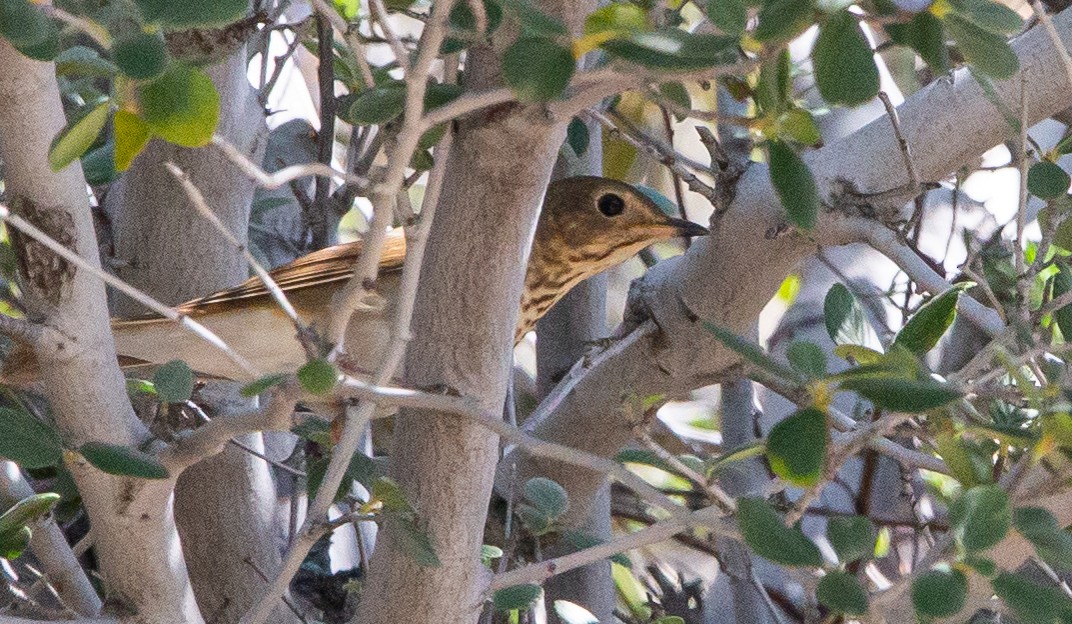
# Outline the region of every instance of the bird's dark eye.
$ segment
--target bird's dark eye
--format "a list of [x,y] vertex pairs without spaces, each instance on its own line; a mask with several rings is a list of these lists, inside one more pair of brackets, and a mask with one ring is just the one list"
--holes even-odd
[[601,213],[606,216],[611,217],[619,215],[623,212],[625,205],[624,200],[618,195],[613,193],[609,193],[601,196],[598,200],[598,208]]

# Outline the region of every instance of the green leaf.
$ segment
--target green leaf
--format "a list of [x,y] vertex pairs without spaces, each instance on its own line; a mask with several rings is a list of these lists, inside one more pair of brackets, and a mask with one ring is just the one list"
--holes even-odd
[[1064,570],[1072,570],[1072,536],[1060,527],[1055,517],[1046,509],[1034,507],[1023,507],[1015,510],[1013,516],[1013,524],[1018,532],[1031,542],[1040,558],[1047,563],[1056,568]]
[[854,15],[845,10],[830,16],[821,24],[812,54],[816,82],[819,92],[827,103],[851,106],[860,105],[876,97],[880,86],[879,75],[872,50]]
[[1015,11],[999,3],[988,0],[950,0],[950,3],[957,13],[961,17],[989,33],[1006,36],[1018,33],[1023,26],[1023,21]]
[[756,344],[739,336],[728,330],[704,320],[701,325],[727,347],[740,355],[754,365],[780,379],[799,383],[803,382],[803,378],[795,371],[782,365],[767,354]]
[[827,538],[842,563],[846,564],[861,558],[871,556],[874,550],[876,538],[875,528],[868,518],[862,516],[830,517],[827,528]]
[[950,505],[949,514],[950,523],[956,532],[960,542],[967,551],[973,553],[983,551],[999,543],[1006,535],[1011,525],[1012,514],[1008,496],[999,486],[990,484],[976,486],[964,492]]
[[822,138],[819,128],[810,112],[801,108],[791,108],[780,118],[780,123],[783,134],[795,141],[807,146],[816,146],[821,143]]
[[59,494],[48,492],[29,496],[19,501],[0,515],[0,535],[14,533],[24,526],[37,520],[50,513],[61,498]]
[[170,30],[224,26],[244,16],[249,10],[249,0],[134,0],[146,21],[159,23]]
[[504,555],[504,551],[500,548],[493,545],[483,544],[481,548],[481,560],[483,565],[490,567],[491,562],[502,557]]
[[372,485],[372,492],[374,499],[378,500],[382,504],[385,511],[407,515],[412,515],[414,510],[398,483],[387,477],[379,477]]
[[724,34],[738,36],[743,33],[747,25],[747,9],[743,0],[707,0],[708,16],[712,23]]
[[114,154],[114,164],[117,171],[126,171],[147,144],[151,134],[149,126],[136,115],[128,111],[120,110],[115,113],[113,123],[113,131],[115,143]]
[[160,400],[166,403],[182,403],[190,399],[195,386],[195,382],[193,372],[187,364],[180,360],[173,360],[157,368],[153,376],[153,382]]
[[802,487],[812,487],[820,481],[825,464],[828,439],[825,414],[817,408],[809,407],[798,411],[775,425],[768,436],[766,448],[768,460],[774,473],[790,483]]
[[[563,539],[571,545],[576,550],[581,550],[604,544],[606,541],[590,534],[579,530],[567,530],[562,533]],[[610,561],[627,568],[631,568],[631,560],[623,553],[617,553],[609,557]]]
[[948,617],[956,614],[964,607],[967,591],[967,580],[963,572],[955,570],[932,570],[920,575],[912,584],[912,599],[914,607],[918,614],[929,617]]
[[805,31],[813,22],[814,9],[810,0],[767,0],[759,11],[759,21],[753,35],[756,40],[765,43],[775,44],[789,41]]
[[58,172],[80,157],[92,146],[109,118],[111,106],[110,100],[105,100],[94,107],[87,113],[67,125],[52,142],[48,155],[49,164],[52,171]]
[[22,410],[0,407],[0,457],[7,459],[27,469],[42,468],[61,464],[63,457],[63,445],[58,433],[49,425],[40,421],[27,412]]
[[543,477],[535,477],[527,481],[524,486],[524,497],[538,510],[553,520],[558,518],[566,512],[569,506],[568,494],[563,487],[553,480]]
[[610,32],[625,32],[648,29],[649,25],[646,12],[641,7],[631,3],[613,2],[595,10],[585,18],[584,33],[587,35]]
[[1021,575],[1006,572],[999,575],[991,581],[994,592],[1017,616],[1022,623],[1047,623],[1058,621],[1067,622],[1072,614],[1072,601],[1057,588],[1041,586]]
[[167,141],[183,147],[200,147],[209,144],[217,126],[220,105],[219,96],[209,76],[200,69],[174,62],[160,77],[139,87],[138,96],[141,109],[141,117],[155,134]]
[[[350,493],[353,482],[359,483],[366,488],[372,488],[379,473],[374,460],[363,453],[359,451],[353,454],[333,500],[337,502],[343,500]],[[307,491],[310,498],[314,498],[319,489],[331,458],[331,452],[315,457],[311,456],[307,458]]]
[[[476,33],[476,19],[467,2],[459,2],[455,4],[450,13],[448,20],[452,33],[458,35],[445,38],[441,48],[441,54],[451,54],[465,49],[477,41],[495,32],[501,22],[503,14],[502,8],[496,3],[488,0],[482,0],[487,21],[487,30],[483,33]],[[404,0],[407,6],[413,3],[408,0]]]
[[968,21],[954,14],[949,14],[943,20],[946,29],[966,61],[983,74],[995,79],[1002,80],[1011,77],[1019,68],[1018,59],[1003,36],[991,33]]
[[[670,82],[660,84],[658,88],[660,94],[679,108],[685,110],[690,110],[692,106],[691,97],[686,87],[681,82]],[[680,121],[686,117],[674,112],[674,116]]]
[[396,539],[403,550],[421,566],[428,568],[436,568],[442,566],[427,532],[418,527],[415,521],[404,521],[399,523],[399,531],[395,532]]
[[527,610],[532,607],[541,596],[543,592],[541,586],[534,584],[523,584],[504,588],[495,592],[492,601],[496,610],[500,611]]
[[553,37],[559,36],[564,37],[569,36],[569,31],[561,21],[549,16],[532,4],[524,0],[497,0],[505,12],[510,14],[518,22],[525,33]]
[[125,383],[127,394],[130,396],[134,396],[138,394],[156,395],[156,389],[151,381],[139,379],[127,378]]
[[154,78],[162,74],[168,62],[168,53],[162,35],[140,32],[132,36],[125,38],[116,42],[112,49],[112,56],[120,70],[129,77],[137,79],[149,79]]
[[567,142],[571,148],[578,157],[582,157],[588,149],[590,138],[589,130],[586,123],[574,116],[571,120],[567,128]]
[[0,37],[7,39],[20,53],[37,60],[50,60],[59,54],[59,29],[54,21],[26,0],[0,0]]
[[552,532],[555,528],[553,519],[546,514],[532,506],[527,504],[519,504],[516,508],[516,513],[521,520],[526,529],[534,536],[541,536]]
[[1063,196],[1068,192],[1072,179],[1060,166],[1055,163],[1045,160],[1033,164],[1028,172],[1027,184],[1029,192],[1041,199],[1048,200]]
[[753,94],[757,105],[762,113],[772,114],[780,112],[786,109],[792,99],[791,61],[787,50],[782,50],[779,54],[763,63],[760,68],[759,78]]
[[249,398],[260,395],[270,388],[282,383],[288,378],[287,374],[280,373],[266,375],[243,387],[240,391],[241,396]]
[[653,31],[632,32],[622,37],[609,40],[602,44],[602,48],[610,55],[648,68],[676,71],[683,71],[708,68],[733,62],[737,58],[736,46],[738,42],[736,37],[688,33],[677,28],[665,28]]
[[575,71],[575,62],[571,51],[550,39],[542,37],[522,37],[512,44],[506,51],[503,57],[502,67],[503,79],[522,102],[543,102],[556,99],[563,93]]
[[836,345],[850,344],[865,345],[869,342],[869,324],[865,313],[855,298],[846,286],[840,283],[835,283],[826,294],[824,301],[824,319],[828,334]]
[[151,479],[165,479],[169,477],[167,469],[153,456],[131,447],[99,442],[87,442],[77,450],[91,464],[103,472],[114,475]]
[[826,375],[826,356],[820,347],[809,341],[793,341],[788,348],[786,355],[789,362],[796,370],[811,378],[818,378]]
[[817,187],[810,171],[802,158],[783,142],[775,140],[768,142],[769,170],[771,181],[783,206],[786,209],[790,223],[802,229],[809,230],[815,226],[819,205],[819,199]]
[[303,389],[311,394],[318,395],[326,394],[333,390],[338,378],[338,373],[334,365],[323,359],[316,359],[308,362],[298,369],[297,374],[298,381]]
[[[1056,263],[1057,267],[1057,271],[1054,275],[1054,299],[1062,295],[1072,291],[1072,269],[1065,263]],[[1068,306],[1064,306],[1059,309],[1054,311],[1054,321],[1061,330],[1061,334],[1066,342],[1072,342],[1072,303]]]
[[915,14],[909,23],[899,24],[889,24],[885,27],[887,32],[895,43],[911,47],[935,73],[940,75],[948,73],[952,67],[946,42],[944,29],[940,20],[932,13],[928,11],[922,11]]
[[57,75],[72,77],[76,76],[95,77],[112,77],[120,70],[111,62],[101,57],[96,50],[83,46],[74,46],[58,54],[54,60]]
[[376,87],[362,91],[354,101],[348,111],[348,121],[355,125],[381,125],[401,115],[404,109],[406,92],[404,86],[398,83],[392,83],[388,86]]
[[817,567],[822,565],[822,557],[817,547],[797,528],[789,528],[784,525],[780,516],[767,501],[756,498],[741,498],[738,504],[738,522],[745,541],[757,554],[773,562],[789,566],[802,566]]
[[854,391],[869,400],[877,406],[897,412],[920,413],[939,407],[959,398],[963,395],[948,385],[929,379],[920,380],[892,377],[884,375],[866,376],[861,375],[843,380],[840,385],[841,390]]
[[110,140],[105,143],[91,149],[82,157],[81,161],[87,184],[92,186],[109,184],[117,179],[118,175],[114,165],[114,141]]
[[333,5],[337,12],[348,21],[356,18],[359,12],[360,2],[359,0],[333,0]]
[[32,530],[28,527],[24,526],[11,533],[6,533],[0,534],[0,559],[5,559],[12,560],[18,558],[25,550],[29,545],[32,538]]
[[955,320],[957,303],[962,292],[975,285],[974,282],[964,282],[954,286],[931,299],[919,308],[895,337],[893,344],[903,347],[920,357],[934,348]]
[[989,578],[997,575],[997,566],[995,562],[989,558],[976,555],[966,555],[964,558],[964,563],[980,574]]
[[853,576],[845,572],[833,571],[822,577],[817,587],[816,597],[821,604],[836,612],[852,615],[863,615],[867,613],[869,601],[868,594]]

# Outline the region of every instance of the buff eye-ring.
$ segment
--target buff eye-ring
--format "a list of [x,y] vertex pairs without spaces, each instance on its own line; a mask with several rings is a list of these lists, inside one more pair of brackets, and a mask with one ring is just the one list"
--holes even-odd
[[608,193],[601,196],[598,200],[598,208],[601,213],[608,217],[612,217],[620,215],[624,210],[625,205],[624,201],[619,195],[612,193]]

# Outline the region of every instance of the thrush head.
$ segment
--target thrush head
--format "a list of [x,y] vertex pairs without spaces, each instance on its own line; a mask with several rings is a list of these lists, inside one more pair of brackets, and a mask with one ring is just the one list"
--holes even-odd
[[581,176],[555,181],[548,188],[532,246],[516,338],[520,339],[550,307],[579,282],[627,260],[644,248],[656,242],[679,236],[695,236],[707,234],[706,228],[686,220],[670,217],[647,195],[629,184],[600,177]]

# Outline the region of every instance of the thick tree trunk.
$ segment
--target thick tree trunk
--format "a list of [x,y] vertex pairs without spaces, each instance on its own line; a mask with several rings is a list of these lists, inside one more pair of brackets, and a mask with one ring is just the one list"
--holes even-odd
[[[504,400],[528,246],[539,207],[568,120],[549,120],[537,108],[514,106],[480,113],[461,121],[449,156],[440,205],[431,229],[413,323],[414,340],[410,343],[405,362],[406,384],[421,388],[447,388],[476,400],[483,409],[499,412]],[[498,458],[498,438],[483,427],[446,415],[406,409],[398,417],[390,469],[425,522],[442,567],[423,568],[406,552],[398,524],[386,522],[386,537],[379,540],[357,620],[366,624],[396,622],[475,622],[481,611],[487,571],[481,566],[479,556],[493,475]],[[498,82],[497,60],[487,49],[469,51],[466,88],[481,89]],[[587,2],[552,1],[541,3],[544,11],[562,20],[577,33],[582,17],[593,7]]]
[[[36,349],[42,372],[42,381],[58,428],[66,444],[74,449],[89,440],[132,446],[148,437],[127,399],[124,379],[118,368],[103,283],[83,269],[68,269],[64,275],[37,275],[54,279],[53,286],[43,290],[27,286],[25,292],[31,318],[45,323],[65,338],[60,344],[39,344]],[[90,518],[100,570],[111,601],[120,612],[133,610],[144,623],[202,622],[187,575],[172,514],[171,492],[174,480],[145,481],[106,475],[72,454],[68,461]],[[5,190],[10,201],[21,198],[35,206],[23,215],[77,252],[88,266],[100,266],[84,177],[77,161],[56,174],[51,172],[46,158],[52,139],[66,125],[53,65],[29,60],[18,53],[5,41],[0,41],[0,158],[4,166]]]
[[[115,202],[115,244],[122,278],[171,305],[238,283],[248,277],[249,269],[239,250],[192,206],[185,192],[163,165],[171,161],[187,174],[225,225],[243,241],[246,237],[254,184],[215,148],[187,149],[154,140],[136,160],[110,199]],[[206,617],[219,624],[234,622],[256,601],[281,562],[275,526],[275,495],[267,463],[229,444],[222,453],[187,469],[178,481],[176,492],[176,517],[197,599]],[[267,138],[260,108],[246,78],[246,53],[243,47],[219,64],[207,68],[220,95],[221,111],[217,132],[257,163]],[[235,384],[212,383],[202,394],[208,412],[220,416],[250,408],[249,401],[237,398]],[[139,313],[137,303],[124,298],[117,301],[116,310],[123,316]],[[259,434],[243,436],[243,444],[263,451],[263,438]],[[288,621],[294,615],[279,608],[275,621]]]

